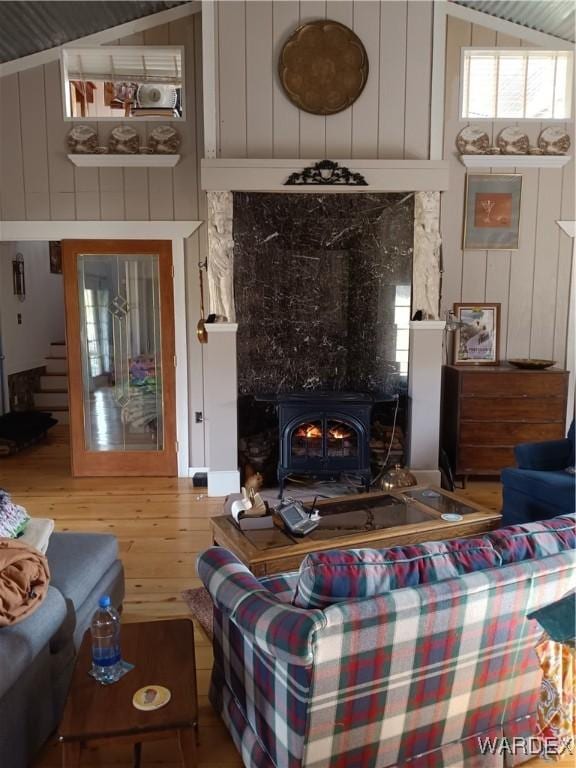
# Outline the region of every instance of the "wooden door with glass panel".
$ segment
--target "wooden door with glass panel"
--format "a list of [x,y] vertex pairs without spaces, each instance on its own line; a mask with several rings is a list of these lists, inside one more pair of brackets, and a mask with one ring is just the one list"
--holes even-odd
[[62,243],[69,371],[70,424],[72,471],[74,476],[113,476],[132,475],[173,476],[177,474],[175,398],[174,316],[171,242],[167,241],[121,240],[69,240]]

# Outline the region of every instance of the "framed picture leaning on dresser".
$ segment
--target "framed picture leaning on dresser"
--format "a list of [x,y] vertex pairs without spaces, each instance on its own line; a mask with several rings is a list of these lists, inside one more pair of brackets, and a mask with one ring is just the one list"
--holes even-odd
[[458,324],[455,335],[454,350],[454,364],[497,365],[499,361],[500,304],[496,303],[454,303],[454,314]]

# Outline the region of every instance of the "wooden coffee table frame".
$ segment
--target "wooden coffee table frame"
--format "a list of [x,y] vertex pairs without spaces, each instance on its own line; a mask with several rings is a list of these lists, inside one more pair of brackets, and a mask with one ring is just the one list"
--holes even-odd
[[[197,699],[193,623],[188,619],[155,621],[122,625],[121,640],[123,657],[136,666],[117,682],[109,686],[103,686],[88,675],[91,664],[91,645],[90,630],[83,638],[58,735],[62,748],[62,768],[79,768],[82,748],[127,743],[134,745],[134,766],[140,766],[141,746],[142,742],[172,737],[177,739],[184,768],[196,768],[196,760],[198,704]],[[171,690],[172,698],[166,706],[150,712],[144,712],[132,707],[132,696],[139,688],[154,684],[163,685]]]
[[[431,488],[477,511],[463,515],[462,521],[450,523],[441,519],[439,512],[413,499],[412,503],[432,515],[429,520],[418,523],[402,525],[371,531],[364,531],[321,540],[304,538],[293,543],[264,550],[256,547],[234,523],[229,515],[216,516],[210,520],[214,544],[225,547],[236,554],[257,577],[298,569],[303,558],[311,552],[338,548],[343,549],[363,547],[381,548],[390,546],[411,544],[428,541],[481,535],[500,526],[501,515],[448,491],[430,486],[419,486],[404,489],[410,491]],[[349,501],[353,498],[359,501],[367,498],[374,499],[378,494],[371,493],[321,500],[315,505],[319,508],[343,500]],[[387,492],[380,495],[390,495],[402,500],[402,492]]]

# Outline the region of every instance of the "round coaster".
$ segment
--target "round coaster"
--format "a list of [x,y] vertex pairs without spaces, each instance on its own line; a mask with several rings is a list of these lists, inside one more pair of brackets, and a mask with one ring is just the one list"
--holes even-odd
[[171,691],[165,687],[157,685],[150,685],[137,690],[134,695],[132,703],[135,708],[144,711],[150,711],[158,709],[166,705],[171,699]]
[[446,513],[441,515],[441,517],[444,521],[451,522],[458,522],[462,520],[463,516],[459,514],[455,513]]

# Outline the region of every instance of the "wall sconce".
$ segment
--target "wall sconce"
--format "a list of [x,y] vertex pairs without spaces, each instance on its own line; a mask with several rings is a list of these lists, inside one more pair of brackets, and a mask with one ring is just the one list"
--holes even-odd
[[456,315],[452,310],[448,310],[445,312],[446,322],[444,333],[443,352],[444,364],[448,364],[452,358],[452,349],[454,336],[451,334],[466,324],[459,320]]
[[451,310],[447,310],[445,314],[446,316],[446,325],[445,327],[446,331],[455,331],[460,328],[465,326],[466,324],[458,319],[455,313]]
[[25,281],[24,258],[22,253],[17,253],[12,262],[13,278],[13,294],[18,297],[20,301],[24,301],[26,292],[25,287]]

